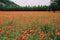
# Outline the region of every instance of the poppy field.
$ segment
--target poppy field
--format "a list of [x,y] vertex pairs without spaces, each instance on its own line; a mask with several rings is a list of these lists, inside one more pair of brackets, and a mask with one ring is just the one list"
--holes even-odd
[[55,12],[41,11],[36,12],[38,11],[31,11],[29,12],[30,11],[24,12],[26,11],[19,11],[21,12],[17,11],[16,12],[14,11],[9,11],[11,12],[7,11],[8,12],[4,11],[5,12],[0,11],[0,40],[60,40],[60,12],[58,11],[54,13]]

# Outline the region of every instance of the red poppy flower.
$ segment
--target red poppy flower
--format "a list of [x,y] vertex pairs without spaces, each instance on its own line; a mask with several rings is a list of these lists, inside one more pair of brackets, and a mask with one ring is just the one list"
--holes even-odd
[[60,36],[60,32],[56,32],[58,33],[56,34]]
[[20,32],[23,34],[27,34],[28,32],[28,30],[23,31],[21,28]]
[[28,33],[28,29],[26,29],[23,33],[23,34],[27,34]]
[[17,40],[18,40],[18,38],[14,39]]
[[29,32],[34,33],[34,29],[33,28],[29,30],[31,31]]
[[38,32],[39,36],[41,32],[39,30]]
[[22,35],[21,40],[25,40],[25,36],[23,36]]
[[10,28],[9,29],[14,27],[12,26],[6,26],[6,28]]
[[44,34],[40,34],[41,39],[42,38],[45,38],[45,35]]
[[0,33],[3,33],[4,31],[5,30],[1,30],[0,28]]
[[27,34],[27,31],[23,31],[22,34]]
[[50,34],[48,34],[49,39],[52,35]]

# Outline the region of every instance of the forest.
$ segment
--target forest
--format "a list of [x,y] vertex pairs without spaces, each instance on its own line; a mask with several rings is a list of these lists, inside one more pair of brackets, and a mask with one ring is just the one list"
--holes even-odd
[[41,6],[43,5],[39,6],[40,5],[36,6],[32,6],[34,7],[28,6],[22,7],[9,0],[0,0],[0,11],[60,11],[60,0],[51,0],[51,4],[48,6],[44,5],[46,6]]

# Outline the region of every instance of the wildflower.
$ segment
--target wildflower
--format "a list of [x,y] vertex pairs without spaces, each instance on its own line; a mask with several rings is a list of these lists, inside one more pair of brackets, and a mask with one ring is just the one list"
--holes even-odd
[[28,29],[27,28],[24,32],[21,28],[20,32],[23,34],[27,34],[28,33]]
[[49,39],[52,35],[50,34],[48,34]]
[[39,36],[41,32],[39,30],[38,32]]
[[23,31],[22,34],[27,34],[27,31]]
[[12,26],[6,26],[6,28],[10,28],[9,29],[14,27]]
[[0,28],[0,33],[3,33],[4,31],[5,30],[1,30]]
[[40,37],[43,38],[46,36],[44,34],[40,34]]
[[28,33],[28,29],[27,28],[24,32],[24,34],[27,34]]
[[21,40],[25,40],[25,36],[23,36],[22,35]]
[[34,33],[34,29],[33,28],[29,30],[31,31],[29,32]]
[[15,39],[18,40],[18,38]]
[[60,32],[57,32],[57,35],[60,36]]

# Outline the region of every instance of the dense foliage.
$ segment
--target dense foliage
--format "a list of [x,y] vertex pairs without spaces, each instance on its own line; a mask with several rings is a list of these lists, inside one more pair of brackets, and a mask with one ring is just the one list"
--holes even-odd
[[56,10],[60,10],[60,0],[51,0],[51,2],[50,9],[54,11]]
[[0,0],[0,10],[23,10],[23,11],[25,10],[28,11],[26,10],[31,11],[53,11],[51,10],[55,11],[59,11],[60,9],[60,0],[51,0],[51,4],[48,6],[41,6],[43,5],[39,6],[40,5],[36,6],[32,6],[34,7],[28,6],[22,7],[16,4],[11,1],[7,0]]

